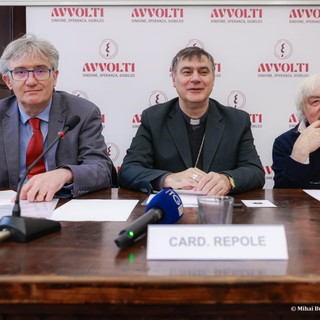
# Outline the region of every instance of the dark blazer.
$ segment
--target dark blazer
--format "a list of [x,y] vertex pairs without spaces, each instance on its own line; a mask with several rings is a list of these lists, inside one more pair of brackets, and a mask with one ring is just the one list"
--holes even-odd
[[320,189],[320,148],[311,153],[309,157],[309,163],[307,164],[300,163],[291,158],[293,147],[300,134],[298,128],[300,123],[293,128],[287,131],[276,138],[273,145],[272,154],[273,161],[272,168],[274,172],[274,188],[290,188],[313,189]]
[[[107,147],[101,133],[102,129],[101,116],[99,108],[88,100],[63,92],[56,92],[53,95],[52,105],[49,118],[49,123],[47,141],[47,147],[57,137],[57,133],[63,129],[66,121],[75,115],[80,117],[80,123],[72,130],[66,134],[64,138],[47,153],[48,170],[53,170],[60,167],[69,167],[73,173],[74,178],[73,185],[73,196],[75,197],[92,191],[110,187],[112,184],[112,175],[113,165],[107,154]],[[17,99],[13,96],[0,100],[0,187],[16,189],[19,181],[19,122],[20,120]]]
[[[151,181],[169,172],[180,172],[192,167],[192,158],[187,130],[183,116],[178,106],[178,97],[168,102],[153,106],[143,111],[140,126],[125,157],[119,172],[119,183],[120,187],[148,192],[152,192]],[[255,147],[251,130],[251,123],[248,113],[234,108],[224,106],[210,98],[209,108],[206,125],[206,135],[203,152],[203,171],[208,172],[212,171],[227,174],[233,177],[236,185],[234,192],[242,192],[257,188],[262,188],[265,182],[265,174]]]

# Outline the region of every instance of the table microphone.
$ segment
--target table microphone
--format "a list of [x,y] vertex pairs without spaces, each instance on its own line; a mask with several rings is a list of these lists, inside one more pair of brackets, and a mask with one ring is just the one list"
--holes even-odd
[[60,139],[64,138],[65,134],[76,126],[80,121],[80,116],[75,115],[67,122],[64,128],[58,135],[48,148],[42,152],[26,170],[20,181],[17,192],[14,207],[12,212],[12,216],[5,216],[0,219],[0,241],[9,238],[17,242],[26,242],[48,234],[60,230],[61,226],[59,222],[50,220],[26,217],[20,217],[20,193],[26,178],[29,173],[39,161]]
[[114,240],[114,241],[119,248],[123,248],[127,246],[131,245],[137,241],[145,235],[149,224],[173,224],[177,222],[182,217],[183,213],[183,206],[182,201],[178,194],[170,188],[164,189],[153,197],[147,206],[146,213],[133,222],[131,225],[121,231],[120,232],[118,238]]

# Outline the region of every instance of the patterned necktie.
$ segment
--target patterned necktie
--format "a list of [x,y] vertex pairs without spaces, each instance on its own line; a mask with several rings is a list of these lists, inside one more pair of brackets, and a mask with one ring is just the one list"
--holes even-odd
[[[40,121],[42,121],[38,118],[30,118],[29,121],[30,124],[33,129],[33,135],[30,140],[27,148],[26,155],[26,167],[28,168],[38,157],[43,151],[43,137],[40,128]],[[34,175],[41,173],[46,172],[46,170],[44,162],[44,158],[42,157],[28,175],[28,179],[30,180],[30,178]]]

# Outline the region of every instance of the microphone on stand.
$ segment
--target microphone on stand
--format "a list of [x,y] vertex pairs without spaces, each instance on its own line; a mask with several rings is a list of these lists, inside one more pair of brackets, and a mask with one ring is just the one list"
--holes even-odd
[[183,207],[182,200],[176,192],[170,188],[164,189],[153,197],[147,206],[145,214],[141,216],[136,220],[129,226],[122,230],[120,232],[118,236],[114,241],[119,248],[123,248],[129,246],[133,244],[139,240],[146,234],[147,230],[149,224],[173,224],[180,220],[183,214]]
[[12,216],[5,216],[0,219],[0,241],[9,238],[14,241],[19,242],[26,242],[60,230],[61,226],[59,222],[46,219],[33,218],[27,217],[21,217],[20,198],[21,189],[27,176],[34,167],[45,154],[60,140],[64,137],[66,133],[74,128],[80,121],[80,116],[75,115],[67,122],[64,128],[53,141],[26,170],[20,181],[17,192],[15,202],[12,213]]

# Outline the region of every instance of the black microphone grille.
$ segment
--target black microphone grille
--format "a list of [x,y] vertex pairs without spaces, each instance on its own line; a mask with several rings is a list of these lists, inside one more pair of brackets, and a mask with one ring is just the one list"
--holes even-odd
[[78,115],[74,115],[71,119],[68,120],[65,126],[66,127],[68,128],[68,131],[72,130],[80,121],[80,117]]

